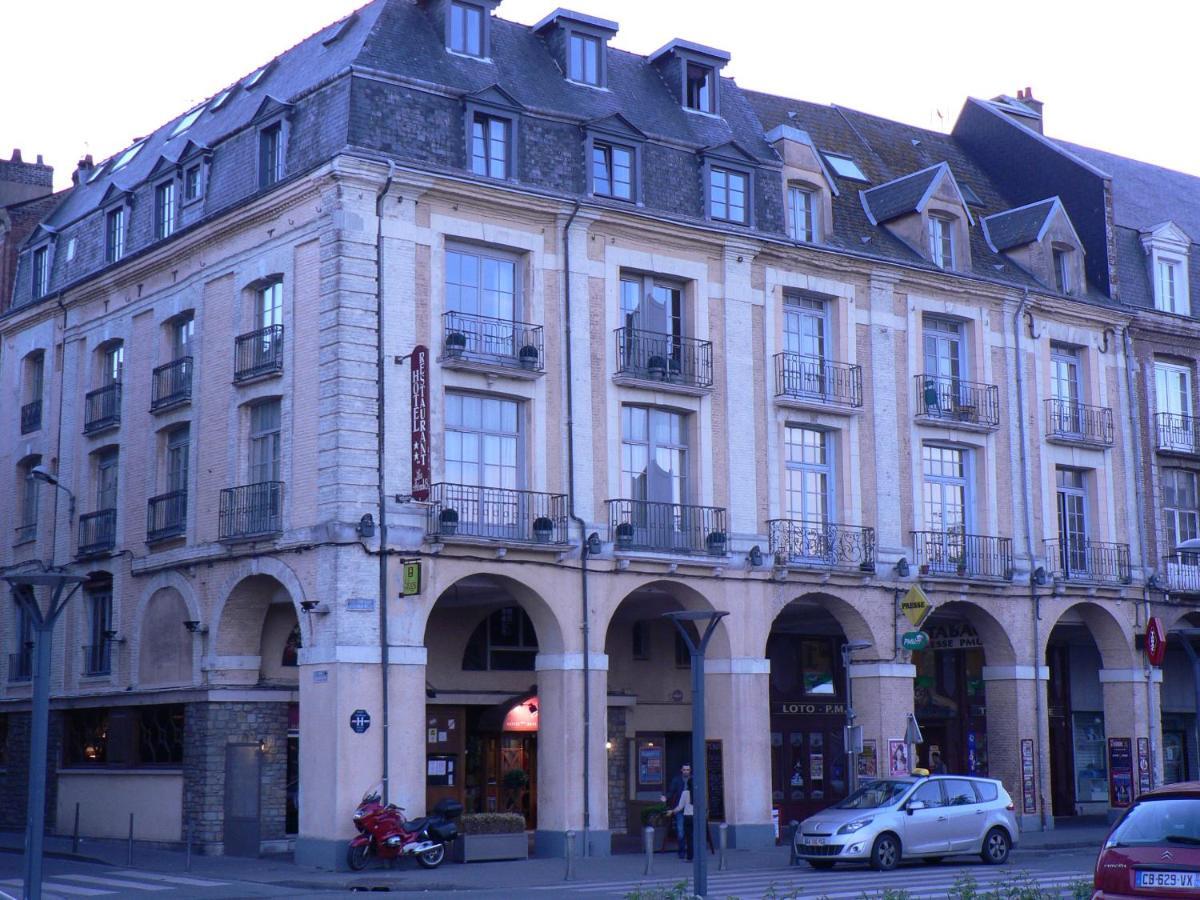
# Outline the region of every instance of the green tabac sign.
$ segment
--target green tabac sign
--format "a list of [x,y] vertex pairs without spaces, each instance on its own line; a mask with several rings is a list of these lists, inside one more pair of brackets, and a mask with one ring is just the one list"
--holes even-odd
[[922,631],[912,631],[902,634],[902,647],[906,650],[923,650],[927,648],[929,644],[929,635]]

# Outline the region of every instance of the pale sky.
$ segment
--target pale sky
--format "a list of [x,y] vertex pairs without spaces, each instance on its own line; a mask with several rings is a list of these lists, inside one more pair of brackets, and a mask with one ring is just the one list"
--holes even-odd
[[[616,47],[645,55],[676,36],[728,50],[733,59],[724,72],[745,87],[822,103],[834,103],[925,127],[949,130],[966,96],[990,97],[1029,86],[1045,104],[1046,134],[1200,175],[1194,93],[1200,4],[1192,2],[1118,3],[1108,0],[1002,0],[998,2],[859,0],[566,0],[571,8],[619,21]],[[0,35],[0,159],[19,146],[29,161],[40,152],[55,169],[55,187],[67,187],[76,160],[89,151],[99,162],[321,28],[364,4],[359,0],[111,0],[42,0],[6,3]],[[555,7],[555,0],[503,0],[497,12],[505,18],[531,25]]]

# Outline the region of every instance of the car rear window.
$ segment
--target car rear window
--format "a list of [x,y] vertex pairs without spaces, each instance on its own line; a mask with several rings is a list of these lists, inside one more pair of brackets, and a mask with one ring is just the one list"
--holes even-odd
[[1109,846],[1161,845],[1165,844],[1200,845],[1200,799],[1186,798],[1144,800],[1130,809],[1115,828],[1109,838]]
[[954,806],[971,805],[977,802],[975,793],[970,782],[963,779],[943,779],[943,785],[945,790],[948,806]]
[[987,782],[976,781],[972,782],[980,802],[992,802],[997,800],[998,794],[997,786],[993,783]]

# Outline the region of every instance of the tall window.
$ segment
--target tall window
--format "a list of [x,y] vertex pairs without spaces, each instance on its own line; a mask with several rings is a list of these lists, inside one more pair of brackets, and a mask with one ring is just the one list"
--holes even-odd
[[259,188],[265,188],[281,180],[284,173],[284,152],[282,123],[277,122],[262,129],[259,133]]
[[793,240],[811,242],[817,239],[818,229],[817,196],[815,191],[810,188],[792,184],[788,189],[789,225],[790,235]]
[[683,334],[682,289],[676,285],[660,282],[652,278],[633,275],[623,275],[621,282],[621,306],[624,327],[652,332],[676,338]]
[[18,469],[19,479],[19,494],[21,502],[21,515],[17,530],[17,543],[32,540],[36,537],[37,528],[38,510],[39,481],[32,476],[32,469],[41,463],[41,456],[34,456],[25,460]]
[[689,61],[686,65],[686,80],[685,103],[686,108],[707,113],[715,113],[715,73],[712,67]]
[[967,455],[962,449],[932,445],[926,445],[922,447],[924,523],[927,530],[942,533],[963,533],[967,530],[968,498]]
[[634,151],[630,148],[605,142],[595,141],[592,147],[592,189],[594,194],[625,200],[634,200],[633,182],[634,176]]
[[924,316],[923,327],[924,375],[942,378],[957,379],[966,376],[963,340],[963,328],[960,322],[932,316]]
[[101,386],[106,386],[121,383],[123,374],[123,343],[118,343],[108,347],[102,352]]
[[951,269],[955,268],[954,224],[952,219],[931,215],[928,220],[929,241],[931,260],[939,267],[945,269]]
[[784,310],[784,347],[786,352],[822,360],[826,358],[827,324],[828,315],[827,304],[819,299],[786,292]]
[[124,207],[119,207],[110,211],[106,217],[106,261],[110,263],[116,262],[123,258],[125,250],[126,211]]
[[282,324],[282,312],[283,298],[281,281],[275,280],[259,288],[257,292],[257,313],[260,329]]
[[200,163],[189,166],[185,171],[184,176],[184,201],[187,202],[200,198],[202,187],[202,172]]
[[450,13],[450,25],[449,48],[456,52],[478,57],[483,56],[483,44],[484,12],[482,8],[473,4],[461,2],[452,2]]
[[96,510],[111,510],[117,508],[118,476],[119,453],[117,449],[111,448],[97,454]]
[[788,426],[785,430],[786,474],[786,492],[789,518],[820,525],[829,520],[830,500],[833,485],[828,433],[808,427]]
[[1088,569],[1087,545],[1088,539],[1087,497],[1084,471],[1059,467],[1056,471],[1058,525],[1060,546],[1060,563],[1065,573],[1086,573]]
[[194,338],[194,319],[192,314],[175,318],[170,325],[170,332],[172,360],[177,360],[192,355],[192,345]]
[[466,394],[446,393],[445,449],[445,478],[447,482],[477,487],[516,489],[521,487],[521,435],[518,403],[510,400]]
[[626,405],[622,407],[622,496],[629,499],[680,504],[688,503],[688,438],[686,417],[682,414],[666,410]]
[[27,356],[25,389],[26,393],[26,402],[33,403],[41,401],[43,397],[44,385],[45,356],[43,351],[37,351]]
[[710,168],[709,183],[709,205],[711,218],[742,224],[747,223],[748,176],[744,173],[715,167]]
[[250,408],[249,463],[248,471],[250,484],[258,484],[269,482],[281,481],[281,406],[278,398],[257,403]]
[[175,214],[176,198],[174,181],[168,181],[157,186],[155,192],[155,210],[156,238],[161,239],[171,236],[175,227]]
[[1049,424],[1052,432],[1060,434],[1080,434],[1083,430],[1082,411],[1079,407],[1081,393],[1080,386],[1080,365],[1079,352],[1076,348],[1052,342],[1051,352],[1051,420]]
[[1187,367],[1156,362],[1154,366],[1158,438],[1158,446],[1163,449],[1193,452],[1196,446],[1195,431],[1192,417],[1191,372]]
[[568,76],[571,80],[597,86],[601,85],[601,62],[602,44],[598,37],[572,32],[569,37]]
[[43,297],[47,292],[49,284],[49,248],[44,246],[35,250],[33,254],[33,298]]
[[471,164],[473,173],[500,179],[508,178],[511,174],[511,144],[512,122],[505,118],[478,112],[472,118]]
[[1067,294],[1072,291],[1071,268],[1072,259],[1070,250],[1063,248],[1053,247],[1052,252],[1052,260],[1054,271],[1056,289],[1061,293]]
[[1162,470],[1162,498],[1165,532],[1169,545],[1172,550],[1185,540],[1193,540],[1200,536],[1200,493],[1198,493],[1197,473],[1188,470],[1168,468]]
[[514,258],[490,254],[483,250],[473,251],[459,249],[446,252],[446,311],[512,322],[516,315],[518,298],[517,287],[517,266]]
[[1155,268],[1155,293],[1156,309],[1172,313],[1187,314],[1188,310],[1184,308],[1181,289],[1182,267],[1178,261],[1159,258]]
[[107,674],[110,670],[109,644],[112,634],[112,598],[111,581],[100,588],[87,590],[85,594],[88,623],[89,645],[84,674],[90,675]]
[[166,448],[166,485],[168,493],[186,492],[188,488],[189,454],[190,450],[190,427],[185,424],[173,430],[168,434]]

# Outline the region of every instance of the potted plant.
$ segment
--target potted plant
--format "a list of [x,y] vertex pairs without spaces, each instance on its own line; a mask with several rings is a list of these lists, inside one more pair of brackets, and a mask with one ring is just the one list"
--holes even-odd
[[634,529],[631,523],[626,521],[618,524],[615,529],[616,543],[618,549],[627,549],[632,546],[634,535]]
[[537,347],[528,344],[521,347],[518,353],[518,358],[520,363],[523,368],[533,370],[538,368],[540,354]]
[[668,839],[673,833],[673,818],[668,805],[664,803],[653,803],[642,808],[640,812],[640,818],[643,829],[651,826],[654,830],[653,846],[660,852],[664,849]]
[[443,508],[439,515],[439,533],[446,535],[452,535],[456,534],[459,518],[457,511],[452,508]]
[[681,362],[679,358],[675,356],[671,356],[668,360],[668,377],[670,381],[675,382],[680,381],[682,372],[681,369]]
[[554,527],[553,520],[545,516],[539,516],[534,521],[532,527],[535,540],[539,543],[549,543],[551,539]]
[[667,371],[667,361],[663,356],[655,355],[650,357],[647,362],[647,369],[650,376],[654,378],[665,379]]
[[446,337],[445,343],[446,355],[453,357],[458,357],[462,355],[465,350],[467,343],[466,335],[461,332],[455,331],[450,333]]
[[506,794],[505,800],[506,811],[511,812],[523,811],[522,798],[529,781],[528,775],[523,769],[515,768],[506,771],[501,778],[501,782]]
[[726,546],[727,540],[725,532],[717,530],[711,532],[707,535],[706,542],[707,552],[711,555],[717,556],[726,554]]
[[525,830],[525,818],[519,813],[477,813],[464,815],[459,821],[460,836],[453,844],[456,861],[463,862],[518,859],[526,859],[528,855],[528,840]]

